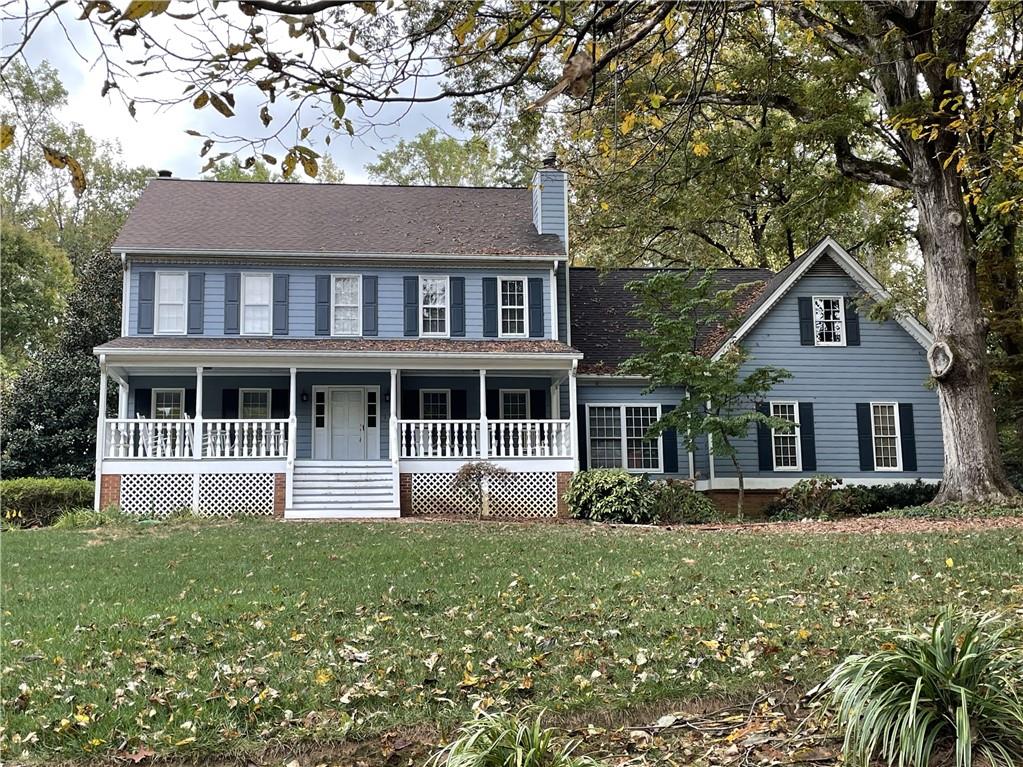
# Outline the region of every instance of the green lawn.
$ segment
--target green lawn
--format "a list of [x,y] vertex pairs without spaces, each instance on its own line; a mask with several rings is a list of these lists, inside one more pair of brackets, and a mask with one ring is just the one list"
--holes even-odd
[[1018,609],[1023,603],[1023,538],[1018,531],[900,535],[792,535],[628,530],[546,525],[355,523],[296,524],[264,521],[201,525],[173,524],[128,530],[3,532],[3,755],[37,758],[106,756],[149,748],[160,754],[239,753],[284,743],[313,743],[368,736],[394,725],[460,720],[477,704],[509,707],[532,701],[559,710],[594,711],[701,697],[751,696],[757,689],[808,688],[841,654],[871,646],[870,628],[925,619],[945,602]]

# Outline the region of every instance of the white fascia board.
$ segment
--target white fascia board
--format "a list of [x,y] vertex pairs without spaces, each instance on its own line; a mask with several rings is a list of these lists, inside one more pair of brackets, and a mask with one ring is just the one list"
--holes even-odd
[[449,254],[442,253],[424,254],[321,252],[275,251],[224,251],[164,248],[119,247],[115,252],[126,252],[133,255],[148,257],[177,257],[200,258],[206,261],[232,258],[249,259],[327,261],[347,260],[377,263],[392,260],[400,264],[413,260],[469,262],[478,261],[488,262],[517,263],[533,261],[549,265],[565,258],[564,254]]
[[[843,486],[857,485],[862,486],[873,486],[895,484],[911,484],[919,480],[925,484],[937,484],[941,481],[939,478],[915,476],[905,476],[895,477],[886,475],[877,477],[837,477]],[[808,478],[808,476],[788,476],[784,477],[766,477],[746,478],[744,482],[744,490],[776,490],[790,488],[799,481]],[[714,490],[738,490],[738,480],[733,477],[719,477],[713,481],[713,486],[706,480],[696,480],[695,489],[699,491]]]
[[633,383],[637,383],[645,385],[649,383],[649,379],[643,376],[629,375],[597,374],[591,373],[582,373],[577,375],[578,381],[582,382],[586,381],[591,382],[622,383],[628,384]]
[[[805,274],[825,252],[830,252],[834,259],[855,282],[876,300],[885,300],[891,297],[888,291],[834,239],[828,236],[815,246],[799,267],[781,283],[760,307],[743,322],[712,356],[714,360],[718,359],[737,343],[742,340],[777,303]],[[900,315],[894,318],[901,325],[926,349],[933,343],[933,336],[919,321],[908,315]]]

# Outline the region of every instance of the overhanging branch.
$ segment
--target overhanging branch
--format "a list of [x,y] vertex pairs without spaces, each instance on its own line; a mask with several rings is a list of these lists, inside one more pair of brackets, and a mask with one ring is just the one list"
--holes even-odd
[[870,183],[898,188],[907,190],[911,188],[911,175],[905,168],[885,162],[870,160],[855,155],[847,138],[840,137],[835,139],[834,146],[837,166],[840,172],[847,177]]

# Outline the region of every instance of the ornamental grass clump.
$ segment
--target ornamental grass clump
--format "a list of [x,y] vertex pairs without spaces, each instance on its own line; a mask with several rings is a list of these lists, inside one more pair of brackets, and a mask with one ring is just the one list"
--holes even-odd
[[453,741],[429,760],[427,767],[601,767],[601,763],[589,757],[574,754],[578,742],[565,739],[559,730],[542,726],[543,710],[533,711],[527,708],[517,713],[505,712],[492,713],[484,712],[474,719],[462,725]]
[[875,758],[894,767],[933,767],[937,765],[1013,767],[1023,764],[1023,627],[994,613],[981,615],[949,607],[926,632],[895,635],[874,654],[849,656],[835,668],[823,686],[839,727],[844,730],[844,750],[848,761],[865,765]]

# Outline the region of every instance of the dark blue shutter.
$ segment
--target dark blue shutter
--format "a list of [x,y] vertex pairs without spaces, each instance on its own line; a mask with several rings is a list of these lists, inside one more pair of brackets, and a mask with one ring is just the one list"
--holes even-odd
[[315,335],[324,336],[331,334],[331,304],[330,300],[331,288],[331,279],[329,275],[315,275],[315,307],[314,311],[315,319]]
[[858,346],[861,344],[860,331],[860,322],[856,307],[853,301],[848,298],[844,298],[844,310],[846,337],[846,344],[849,346]]
[[799,402],[798,406],[799,428],[799,438],[801,449],[801,463],[803,471],[816,471],[817,467],[816,457],[815,440],[814,408],[812,402]]
[[915,432],[913,412],[913,405],[909,403],[898,403],[902,458],[902,467],[903,471],[913,472],[917,471],[917,462]]
[[485,405],[487,417],[493,419],[500,419],[500,401],[498,389],[487,389],[485,396],[486,401]]
[[860,471],[873,471],[875,467],[872,432],[871,409],[869,403],[856,403],[856,413]]
[[[774,471],[773,456],[773,449],[771,435],[771,429],[767,425],[757,422],[758,451],[759,471]],[[760,402],[756,404],[756,411],[764,415],[770,416],[770,406],[768,402]]]
[[154,330],[155,273],[155,272],[139,272],[138,296],[137,333],[142,334],[153,334]]
[[498,304],[497,277],[485,277],[482,279],[483,295],[483,333],[484,337],[498,337]]
[[272,329],[273,335],[287,335],[289,331],[289,286],[290,282],[288,274],[273,274],[273,291],[272,295],[273,305]]
[[553,417],[546,414],[549,406],[550,396],[549,391],[545,389],[531,389],[529,393],[530,402],[529,407],[529,414],[531,419],[541,419]]
[[408,420],[419,419],[419,390],[402,389],[400,400],[400,418]]
[[271,392],[270,417],[276,419],[288,418],[290,414],[290,389],[285,389],[273,388]]
[[367,336],[378,336],[378,278],[374,275],[364,275],[362,279],[362,335]]
[[[670,474],[678,473],[679,469],[678,457],[678,437],[675,429],[665,429],[662,433],[662,444],[664,460],[664,472]],[[675,409],[675,405],[662,405],[662,417],[666,415]]]
[[587,436],[586,409],[584,404],[577,405],[577,417],[578,433],[577,437],[579,457],[579,464],[580,470],[586,470],[588,467],[588,451]]
[[404,316],[404,335],[412,337],[419,335],[420,322],[419,317],[419,282],[417,276],[405,276],[403,282]]
[[528,283],[529,337],[544,338],[543,283],[543,279],[539,277],[530,277]]
[[188,334],[202,334],[204,329],[204,292],[205,274],[201,272],[189,272],[187,277],[188,289],[187,330]]
[[151,388],[140,388],[135,390],[134,397],[134,415],[147,419],[151,417],[152,405],[152,392]]
[[195,412],[196,406],[196,389],[186,389],[184,393],[184,417],[193,417],[197,414]]
[[239,389],[235,388],[226,388],[222,390],[221,403],[221,417],[227,419],[235,419],[239,417]]
[[241,276],[240,273],[227,273],[225,277],[225,295],[224,328],[225,335],[235,335],[239,334]]
[[463,420],[468,418],[467,389],[451,389],[451,418],[455,420]]
[[813,319],[812,300],[810,297],[799,297],[798,302],[800,341],[801,345],[806,345],[813,346],[815,342],[814,326]]
[[464,337],[466,333],[465,328],[465,278],[460,276],[450,277],[450,284],[451,298],[450,303],[451,311],[450,334],[453,337]]

